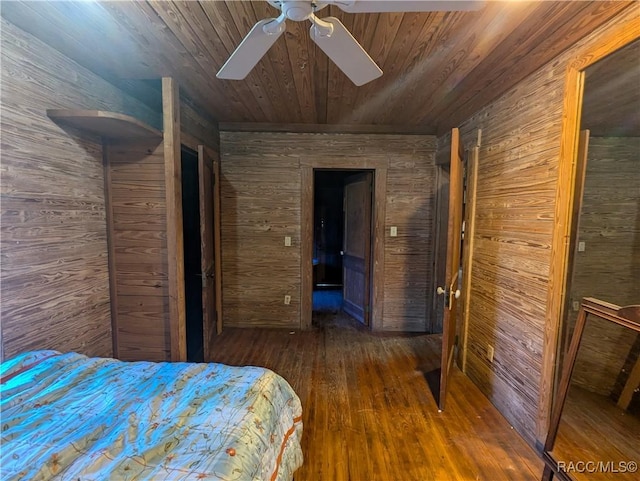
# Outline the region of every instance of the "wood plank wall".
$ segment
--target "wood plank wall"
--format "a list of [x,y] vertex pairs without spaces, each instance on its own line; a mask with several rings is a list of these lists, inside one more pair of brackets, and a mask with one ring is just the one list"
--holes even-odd
[[[300,324],[301,247],[300,242],[301,161],[318,165],[330,161],[333,166],[340,159],[345,165],[360,169],[363,162],[383,163],[388,169],[385,233],[385,272],[383,322],[383,330],[425,331],[428,318],[427,298],[431,285],[432,254],[433,244],[432,237],[435,137],[417,135],[328,134],[237,132],[221,132],[223,296],[225,326],[248,327],[256,326],[298,328]],[[398,226],[398,238],[389,238],[390,225]],[[284,236],[292,236],[292,247],[284,247]],[[287,294],[292,296],[291,305],[284,305],[283,299]]]
[[219,148],[219,137],[218,124],[207,115],[203,113],[200,109],[193,106],[191,101],[180,91],[180,114],[181,140],[182,144],[197,152],[198,145],[204,145],[208,147],[211,152],[215,153],[214,160],[218,158]]
[[2,84],[1,89],[2,115],[1,215],[2,259],[2,300],[1,307],[3,356],[8,357],[25,350],[47,348],[105,356],[112,355],[110,307],[102,150],[99,138],[87,138],[85,134],[58,126],[45,115],[48,108],[70,108],[101,109],[130,114],[151,123],[157,114],[95,75],[3,19],[1,23]]
[[[633,16],[636,12],[628,12],[620,15],[518,84],[497,100],[474,115],[461,126],[464,144],[469,145],[475,142],[477,128],[482,129],[482,145],[480,149],[473,259],[469,304],[468,347],[466,372],[520,433],[532,443],[543,438],[540,418],[544,418],[544,413],[539,413],[544,327],[557,181],[563,94],[567,65],[580,49],[596,42],[606,29]],[[493,364],[485,358],[488,344],[495,348]]]
[[134,143],[119,143],[105,146],[107,203],[109,208],[110,230],[112,301],[116,343],[114,355],[122,360],[166,360],[170,359],[169,300],[165,172],[163,142],[159,139],[155,141],[142,141]]
[[[387,147],[389,155],[385,228],[385,269],[383,325],[385,330],[410,331],[427,331],[433,326],[430,318],[432,294],[435,288],[433,284],[434,246],[433,228],[436,187],[435,159],[436,137],[423,137],[420,141],[404,146],[402,138]],[[388,236],[390,226],[398,226],[398,237],[392,238]]]
[[[621,306],[640,303],[640,137],[590,137],[584,192],[577,241],[585,242],[585,251],[575,254],[574,272],[569,301],[579,301],[584,297],[595,297]],[[635,340],[635,336],[624,335],[626,331],[609,322],[597,321],[585,331],[572,378],[575,383],[591,391],[606,395],[610,394]],[[576,312],[570,311],[568,322],[575,325]]]

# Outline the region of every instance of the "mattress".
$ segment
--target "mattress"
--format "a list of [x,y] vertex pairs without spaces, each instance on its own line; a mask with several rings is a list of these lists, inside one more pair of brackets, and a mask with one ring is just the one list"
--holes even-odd
[[22,354],[3,362],[0,370],[2,437],[0,460],[3,480],[15,479],[104,481],[113,480],[290,480],[302,461],[300,442],[302,431],[300,400],[284,379],[270,370],[256,367],[234,367],[213,363],[126,362],[105,358],[90,358],[80,354],[51,351],[36,351]]

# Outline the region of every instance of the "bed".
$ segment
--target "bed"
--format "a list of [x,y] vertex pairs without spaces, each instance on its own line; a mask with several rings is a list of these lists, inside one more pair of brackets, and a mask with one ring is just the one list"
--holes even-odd
[[105,358],[90,358],[77,353],[62,353],[55,351],[35,351],[19,355],[2,363],[0,375],[2,441],[0,460],[2,480],[24,479],[41,480],[49,479],[93,481],[118,480],[290,480],[302,461],[300,442],[302,430],[300,401],[288,383],[280,376],[267,369],[255,367],[234,367],[213,363],[126,362]]

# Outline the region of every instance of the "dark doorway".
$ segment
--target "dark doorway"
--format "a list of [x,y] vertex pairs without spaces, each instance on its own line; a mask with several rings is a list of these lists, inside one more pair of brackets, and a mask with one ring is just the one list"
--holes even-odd
[[[323,170],[315,169],[314,173],[313,282],[312,323],[317,326],[324,326],[330,323],[340,323],[355,321],[368,326],[370,295],[370,286],[371,218],[372,203],[371,186],[373,175],[372,171],[352,170]],[[357,232],[359,238],[363,239],[361,250],[366,253],[361,260],[362,267],[354,271],[353,266],[354,257],[348,251],[353,248],[354,241],[347,242],[345,231]],[[353,199],[352,193],[353,180],[361,177],[366,185],[361,201],[363,207],[355,210],[347,205],[349,198]],[[353,294],[363,308],[354,310]]]
[[186,329],[187,347],[187,360],[191,362],[202,362],[204,357],[203,311],[202,292],[201,257],[201,241],[199,191],[198,156],[196,152],[182,147],[182,189],[183,223],[184,263],[185,287]]

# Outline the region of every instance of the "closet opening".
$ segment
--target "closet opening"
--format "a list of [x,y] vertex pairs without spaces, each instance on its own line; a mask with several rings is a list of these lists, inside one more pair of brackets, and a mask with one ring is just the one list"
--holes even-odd
[[183,146],[181,151],[182,169],[183,240],[184,248],[184,276],[186,325],[187,362],[204,362],[203,302],[201,259],[201,226],[199,196],[199,187],[198,154],[194,151]]

